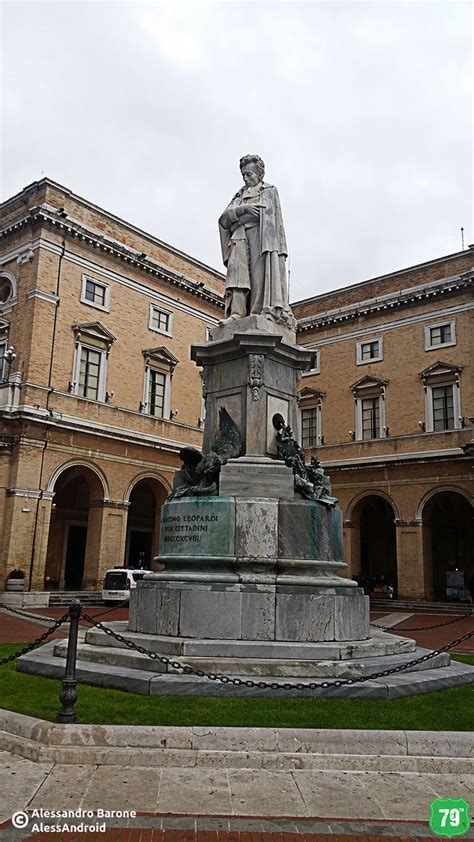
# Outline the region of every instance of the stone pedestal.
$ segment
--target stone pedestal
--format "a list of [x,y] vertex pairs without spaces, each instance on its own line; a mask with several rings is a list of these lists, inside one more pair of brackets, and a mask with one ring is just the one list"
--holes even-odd
[[[152,576],[142,581],[131,599],[129,631],[184,638],[241,641],[304,642],[333,642],[368,639],[369,635],[369,600],[360,588],[329,587],[257,583],[224,583],[205,581],[169,581]],[[278,657],[277,646],[273,656]],[[242,654],[249,654],[243,649]]]
[[183,639],[240,642],[243,658],[247,648],[264,641],[272,643],[273,658],[279,659],[279,648],[290,643],[301,644],[369,640],[369,601],[355,582],[340,575],[347,569],[343,556],[341,511],[337,508],[307,499],[295,492],[293,470],[277,457],[276,430],[271,420],[278,412],[295,431],[298,427],[297,389],[302,371],[312,364],[312,354],[295,345],[291,330],[284,334],[262,330],[262,317],[250,317],[213,330],[213,341],[192,348],[192,357],[202,368],[207,403],[203,451],[208,452],[219,437],[219,411],[224,406],[241,433],[243,455],[224,463],[219,476],[219,496],[181,497],[167,501],[162,510],[159,563],[165,566],[161,572],[148,574],[131,593],[129,631]]
[[230,327],[224,330],[224,338],[201,345],[192,346],[191,353],[192,359],[203,368],[203,385],[206,402],[206,416],[203,446],[204,454],[211,449],[219,434],[219,408],[225,407],[242,434],[244,452],[247,457],[276,457],[276,431],[272,423],[273,416],[279,412],[296,433],[299,426],[299,420],[297,403],[298,385],[302,371],[310,367],[313,356],[312,352],[285,341],[281,335],[255,330],[242,331],[239,327],[242,322],[235,322],[235,332],[229,335]]

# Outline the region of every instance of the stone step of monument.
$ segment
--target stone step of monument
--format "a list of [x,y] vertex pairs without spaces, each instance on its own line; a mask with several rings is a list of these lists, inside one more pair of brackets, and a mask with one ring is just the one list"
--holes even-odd
[[[229,684],[189,675],[150,672],[146,670],[80,660],[77,663],[77,678],[79,683],[124,690],[142,695],[248,696],[284,698],[301,697],[394,699],[416,694],[441,690],[474,682],[474,668],[463,663],[453,662],[447,666],[397,674],[346,686],[311,689],[307,687],[290,689],[263,689]],[[21,672],[59,678],[64,676],[65,659],[54,656],[55,641],[51,642],[17,659],[17,669]],[[299,678],[285,678],[285,683],[295,685],[303,682]],[[237,676],[245,681],[247,676]],[[265,677],[268,682],[272,677]]]
[[102,605],[104,604],[101,591],[60,591],[56,592],[50,592],[49,597],[49,606],[69,606],[72,601],[76,599],[79,599],[82,605]]
[[[180,658],[180,662],[207,673],[217,673],[232,677],[236,675],[259,678],[355,678],[365,675],[369,675],[391,667],[399,666],[427,654],[429,650],[417,648],[413,653],[369,659],[365,661],[304,661],[277,659],[219,658],[209,659],[185,656]],[[148,671],[156,673],[179,673],[181,672],[146,655],[126,649],[110,648],[82,643],[77,648],[77,660]],[[450,658],[447,653],[443,653],[418,665],[414,669],[436,668],[449,666]],[[57,641],[53,650],[55,656],[65,658],[67,650],[67,641]]]
[[[136,644],[156,653],[167,655],[213,658],[219,657],[271,659],[319,661],[342,661],[364,658],[409,653],[415,651],[416,643],[412,639],[390,634],[377,629],[371,629],[371,637],[366,640],[350,641],[328,641],[317,643],[301,641],[284,641],[220,640],[164,636],[133,632],[128,632],[128,621],[112,621],[103,624]],[[122,648],[126,645],[115,640],[113,637],[98,629],[89,629],[86,634],[86,642],[92,645]]]
[[432,602],[417,600],[391,600],[385,597],[383,598],[370,597],[370,605],[371,609],[385,609],[388,611],[403,609],[431,612],[435,611],[450,614],[474,614],[474,606],[472,603],[460,602],[456,603],[438,602]]
[[[269,728],[238,728],[186,726],[110,726],[80,725],[80,738],[71,737],[71,729],[56,728],[54,724],[5,711],[0,718],[0,749],[37,763],[133,767],[203,767],[209,769],[299,770],[304,769],[382,772],[410,772],[457,775],[458,779],[472,772],[473,737],[463,732],[422,732],[396,731]],[[427,754],[428,745],[434,756]]]

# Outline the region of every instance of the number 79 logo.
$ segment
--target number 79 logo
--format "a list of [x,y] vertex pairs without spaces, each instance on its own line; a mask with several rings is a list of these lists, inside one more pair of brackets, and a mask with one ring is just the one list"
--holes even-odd
[[470,826],[469,805],[464,799],[443,799],[437,798],[431,804],[431,812],[429,825],[433,832],[441,836],[452,837],[462,835],[468,831]]

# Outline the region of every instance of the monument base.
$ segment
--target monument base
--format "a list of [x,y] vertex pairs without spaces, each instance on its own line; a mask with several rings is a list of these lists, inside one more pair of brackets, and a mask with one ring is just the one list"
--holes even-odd
[[[462,663],[450,662],[449,653],[440,653],[427,660],[428,650],[418,648],[413,640],[373,629],[368,640],[321,643],[190,639],[135,633],[128,630],[126,622],[106,622],[104,626],[146,651],[166,656],[172,663],[164,663],[150,657],[143,651],[132,650],[106,632],[98,629],[81,630],[78,648],[77,681],[99,686],[124,690],[143,695],[252,696],[297,697],[397,699],[410,695],[440,690],[474,682],[474,668]],[[59,678],[63,678],[67,641],[53,641],[17,659],[17,671]],[[224,682],[203,677],[205,673],[237,677],[243,682],[237,685],[230,680]],[[399,669],[423,657],[421,663],[390,675],[380,675],[384,670]],[[190,674],[177,669],[177,662],[202,673]],[[330,686],[309,686],[314,682],[318,684],[330,680]]]
[[322,642],[331,641],[363,640],[369,638],[369,599],[360,588],[286,584],[252,583],[229,583],[202,581],[172,581],[160,579],[164,574],[153,574],[145,578],[131,595],[129,622],[129,631],[188,638],[207,638],[238,641]]

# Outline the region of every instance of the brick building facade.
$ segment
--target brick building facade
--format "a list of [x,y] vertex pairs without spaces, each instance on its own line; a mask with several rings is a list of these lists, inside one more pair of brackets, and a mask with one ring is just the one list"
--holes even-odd
[[[0,590],[11,568],[23,569],[29,589],[98,587],[106,569],[117,564],[149,564],[158,547],[160,508],[171,486],[182,444],[201,446],[204,411],[200,372],[190,360],[190,344],[206,341],[208,330],[223,314],[223,275],[95,206],[46,178],[3,203],[0,291]],[[448,568],[459,567],[467,580],[474,574],[472,502],[472,291],[474,248],[293,304],[298,323],[298,341],[315,351],[315,366],[301,380],[301,437],[308,454],[315,454],[326,467],[343,512],[348,575],[392,579],[401,597],[443,598]]]
[[160,507],[170,489],[182,444],[201,446],[203,412],[200,373],[188,355],[191,343],[205,342],[208,330],[222,314],[223,276],[46,179],[28,187],[2,205],[3,230],[0,287],[0,588],[13,567],[23,569],[30,589],[97,587],[105,570],[116,564],[150,561],[158,546]]
[[446,571],[456,567],[464,572],[466,583],[474,574],[474,544],[472,499],[474,387],[472,371],[474,248],[293,304],[298,323],[298,341],[316,352],[314,370],[303,376],[301,394],[302,437],[307,453],[317,455],[329,473],[344,516],[345,555],[350,575],[365,579],[382,578],[392,581],[400,597],[436,599],[446,597]]

